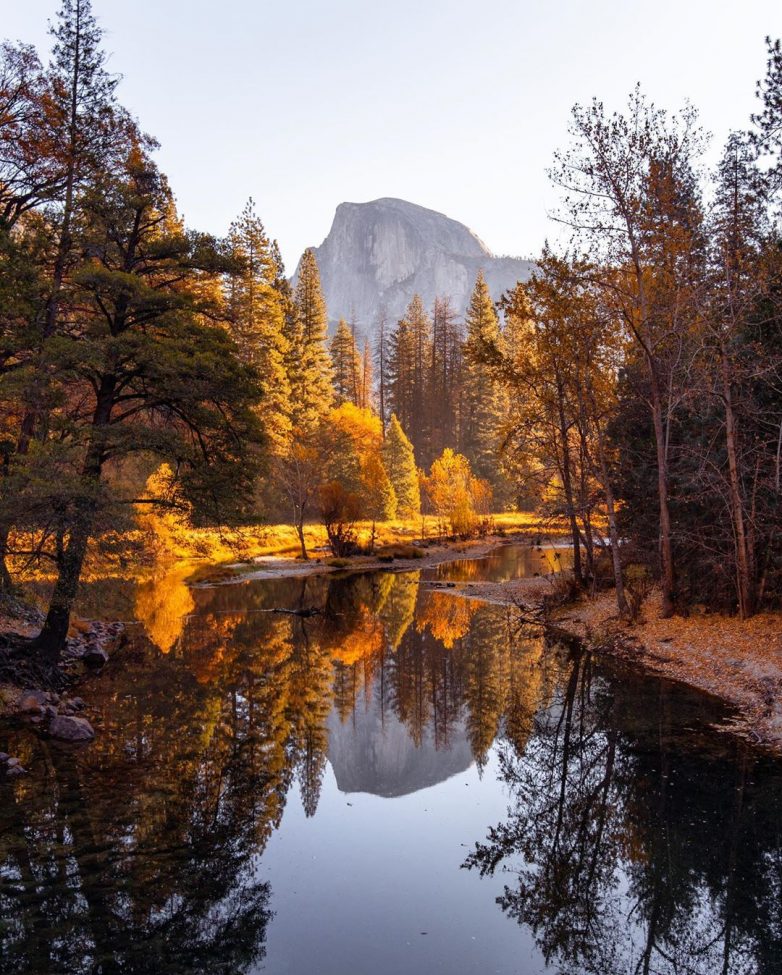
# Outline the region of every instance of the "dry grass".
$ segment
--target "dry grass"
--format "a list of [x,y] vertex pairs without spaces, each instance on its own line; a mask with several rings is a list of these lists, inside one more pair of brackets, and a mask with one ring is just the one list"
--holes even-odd
[[[162,562],[199,561],[216,564],[246,561],[262,557],[297,557],[301,551],[295,527],[287,524],[264,525],[219,529],[186,527],[173,518],[141,517],[139,530],[123,533],[108,533],[92,545],[83,578],[89,581],[109,575],[133,574],[138,577]],[[432,515],[413,520],[376,523],[374,527],[376,554],[386,553],[413,558],[414,543],[439,540],[436,520]],[[513,534],[557,536],[567,534],[566,524],[543,522],[533,513],[498,513],[490,518],[493,531],[502,534]],[[305,540],[309,554],[328,553],[325,529],[319,523],[305,525]],[[28,564],[21,559],[11,566],[23,579],[47,578],[51,576],[51,565],[47,563]],[[368,546],[374,529],[369,521],[357,524],[358,543]],[[26,538],[17,547],[31,549],[35,540]]]

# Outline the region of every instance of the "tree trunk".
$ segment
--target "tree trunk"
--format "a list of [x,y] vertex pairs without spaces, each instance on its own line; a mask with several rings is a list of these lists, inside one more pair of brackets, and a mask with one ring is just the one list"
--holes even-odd
[[299,539],[302,559],[306,561],[310,560],[307,552],[305,540],[303,518],[297,518],[296,525],[297,534]]
[[750,553],[744,517],[744,507],[738,466],[737,433],[730,378],[730,368],[727,351],[721,342],[721,373],[725,413],[726,435],[726,447],[729,465],[729,483],[736,563],[738,600],[740,616],[745,619],[755,614],[756,599]]
[[34,642],[33,647],[39,651],[48,663],[54,666],[58,663],[67,638],[72,610],[76,597],[88,543],[92,530],[95,511],[93,502],[88,501],[81,504],[70,531],[68,543],[61,558],[58,577],[41,632]]
[[13,581],[7,563],[8,541],[10,530],[7,524],[0,525],[0,596],[9,597],[13,592]]
[[618,611],[620,615],[625,618],[629,616],[629,609],[624,588],[621,560],[619,548],[619,536],[616,515],[614,494],[607,462],[603,433],[600,427],[600,420],[596,418],[596,435],[599,461],[606,504],[608,526]]
[[660,532],[659,543],[660,549],[662,594],[660,618],[670,618],[674,613],[675,578],[671,536],[671,522],[669,504],[669,483],[665,435],[664,431],[662,401],[654,362],[647,356],[650,376],[652,399],[652,413],[655,437],[658,483]]
[[101,432],[110,424],[117,378],[112,374],[104,374],[100,383],[91,425],[92,431],[81,475],[85,495],[76,501],[74,515],[67,527],[69,540],[58,556],[58,577],[41,632],[34,642],[34,646],[51,665],[58,663],[67,638],[71,614],[76,597],[89,540],[93,531],[97,507],[97,495],[100,484],[104,459]]
[[562,441],[562,479],[567,511],[573,542],[573,570],[575,578],[579,586],[583,585],[583,572],[581,562],[579,531],[573,495],[568,438],[568,427],[564,410],[564,395],[561,383],[558,378],[557,385],[559,424],[559,430]]

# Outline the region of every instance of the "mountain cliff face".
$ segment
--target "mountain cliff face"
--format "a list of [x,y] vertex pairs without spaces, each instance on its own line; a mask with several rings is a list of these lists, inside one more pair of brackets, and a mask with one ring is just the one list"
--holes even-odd
[[343,792],[363,792],[384,797],[399,797],[427,788],[469,768],[473,759],[464,724],[460,722],[452,727],[449,747],[437,749],[428,732],[419,746],[415,745],[408,729],[391,713],[382,718],[376,706],[366,711],[359,708],[349,722],[342,722],[334,710],[329,717],[329,757],[339,790]]
[[324,294],[332,322],[342,318],[350,320],[353,315],[360,328],[370,334],[376,331],[379,313],[384,309],[390,324],[401,318],[413,294],[419,293],[430,310],[436,295],[450,295],[457,315],[464,314],[478,271],[482,268],[494,300],[530,274],[532,263],[521,259],[494,256],[480,239],[464,225],[437,212],[398,199],[384,198],[366,203],[343,203],[338,206],[330,232],[319,248],[314,248],[321,274]]

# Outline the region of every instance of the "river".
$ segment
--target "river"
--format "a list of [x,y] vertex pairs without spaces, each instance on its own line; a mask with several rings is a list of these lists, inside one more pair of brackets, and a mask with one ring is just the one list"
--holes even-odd
[[[69,749],[10,725],[0,726],[0,749],[19,756],[30,774],[0,787],[0,972],[18,975],[270,973],[274,975],[424,975],[689,973],[782,973],[782,766],[718,729],[731,716],[717,702],[571,646],[556,645],[517,625],[514,610],[429,589],[425,578],[481,580],[558,571],[565,556],[508,546],[486,560],[464,561],[419,573],[374,572],[187,588],[182,570],[135,587],[130,581],[116,587],[125,616],[138,618],[127,645],[83,691],[99,737],[88,747]],[[310,618],[274,611],[320,609]],[[106,585],[93,589],[93,601],[108,599]]]

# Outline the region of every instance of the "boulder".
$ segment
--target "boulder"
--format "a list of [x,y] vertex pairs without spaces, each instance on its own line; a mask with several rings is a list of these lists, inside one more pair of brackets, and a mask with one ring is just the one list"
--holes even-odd
[[25,714],[34,715],[38,715],[42,713],[48,701],[47,695],[45,692],[37,690],[28,690],[22,693],[20,704],[20,711]]
[[23,768],[18,758],[12,757],[5,753],[0,753],[0,774],[4,773],[6,778],[11,778],[25,774],[27,770]]
[[50,735],[59,740],[70,742],[81,742],[92,741],[96,735],[89,721],[84,718],[61,714],[53,718],[48,729]]
[[92,668],[99,668],[105,665],[109,659],[108,653],[100,646],[94,644],[87,647],[82,657],[83,662],[88,666]]

